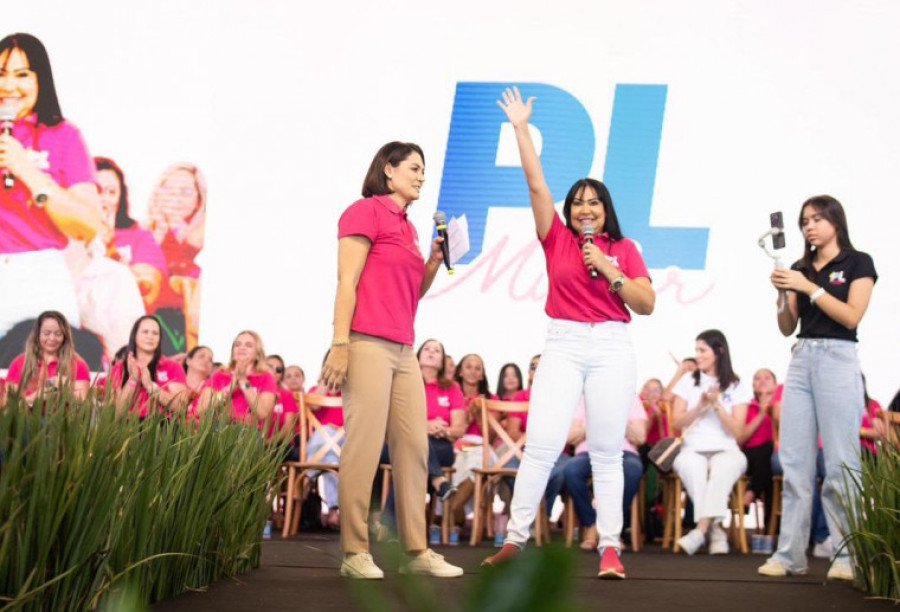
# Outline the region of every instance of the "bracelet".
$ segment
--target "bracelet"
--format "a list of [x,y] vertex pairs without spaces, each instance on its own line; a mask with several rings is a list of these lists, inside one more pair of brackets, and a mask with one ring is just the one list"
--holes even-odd
[[811,304],[814,304],[820,297],[826,293],[824,287],[819,287],[810,295],[809,299]]
[[334,347],[343,346],[347,346],[351,343],[349,339],[336,339],[332,341],[331,346]]

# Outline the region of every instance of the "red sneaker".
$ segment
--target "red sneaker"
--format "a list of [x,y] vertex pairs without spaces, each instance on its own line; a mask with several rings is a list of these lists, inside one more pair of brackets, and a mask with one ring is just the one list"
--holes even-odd
[[517,546],[513,544],[504,544],[499,552],[485,559],[481,564],[483,566],[495,566],[508,561],[521,553],[521,549]]
[[619,552],[616,548],[610,547],[606,547],[603,551],[600,562],[599,569],[598,578],[605,579],[623,579],[626,577],[624,568],[619,557]]

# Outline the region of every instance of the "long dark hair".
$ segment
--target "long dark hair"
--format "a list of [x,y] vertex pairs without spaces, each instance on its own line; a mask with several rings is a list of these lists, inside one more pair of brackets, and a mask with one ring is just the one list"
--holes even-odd
[[490,391],[483,359],[477,354],[465,354],[460,360],[456,367],[453,378],[462,389],[463,385],[463,382],[461,373],[462,367],[466,360],[470,358],[478,359],[482,365],[483,376],[481,380],[478,384],[477,390],[479,395],[483,395],[485,398],[489,398],[491,394]]
[[[724,334],[715,328],[701,332],[696,338],[696,340],[705,342],[711,349],[716,357],[716,375],[719,384],[719,388],[723,391],[727,390],[731,385],[739,381],[740,379],[733,370],[728,343]],[[695,386],[699,386],[701,373],[698,368],[693,374]]]
[[414,152],[419,154],[424,164],[425,158],[422,150],[417,144],[396,141],[392,141],[382,146],[375,155],[366,174],[362,189],[362,195],[367,198],[377,195],[387,195],[393,192],[387,185],[387,178],[384,171],[385,165],[389,164],[393,167],[396,167]]
[[115,226],[116,229],[128,229],[136,225],[136,221],[130,217],[129,211],[130,207],[128,197],[128,189],[123,172],[119,166],[111,159],[104,157],[95,157],[94,160],[97,171],[106,170],[112,171],[116,175],[120,189],[120,196],[116,207]]
[[[518,365],[514,363],[507,363],[501,367],[496,388],[498,396],[500,396],[507,391],[504,386],[504,380],[506,371],[509,367],[513,369],[517,378],[517,387],[514,391],[518,392],[524,389],[522,372]],[[499,398],[503,400],[503,397]]]
[[8,50],[10,56],[13,49],[18,49],[24,53],[27,58],[30,70],[36,73],[38,84],[38,93],[34,109],[39,123],[49,126],[53,126],[59,124],[63,119],[56,91],[48,54],[42,42],[32,35],[25,33],[16,33],[7,36],[0,41],[0,54]]
[[[807,206],[811,206],[836,229],[837,244],[841,250],[855,250],[850,240],[848,226],[844,210],[840,202],[834,197],[827,195],[820,195],[809,198],[802,204],[798,220],[798,225],[802,234],[803,228],[803,214]],[[816,249],[809,241],[804,238],[804,252],[800,262],[801,268],[808,279],[813,280],[816,274],[813,264],[815,257]]]
[[[151,320],[157,324],[160,330],[160,341],[154,351],[153,357],[148,365],[152,381],[156,381],[158,364],[162,356],[162,327],[157,317],[153,315],[144,315],[136,320],[131,330],[127,347],[126,360],[128,355],[137,356],[137,352],[136,339],[141,323],[146,320]],[[123,363],[123,373],[121,383],[123,387],[129,378],[129,372],[126,364]]]
[[204,349],[209,350],[212,354],[212,350],[208,347],[204,345],[197,345],[188,352],[186,356],[182,365],[186,374],[188,372],[189,366],[188,361],[194,358],[197,352]]
[[435,342],[440,348],[441,352],[440,365],[437,374],[437,383],[440,388],[445,389],[452,387],[454,381],[447,376],[445,365],[445,361],[446,352],[443,344],[439,341],[433,338],[429,338],[422,342],[416,353],[417,362],[425,346],[429,342]]
[[577,234],[572,224],[571,211],[574,200],[585,187],[591,187],[603,205],[605,217],[604,227],[601,231],[607,233],[612,241],[620,241],[623,237],[610,193],[604,183],[592,178],[582,178],[574,183],[567,194],[564,203],[563,214],[566,226],[573,234]]

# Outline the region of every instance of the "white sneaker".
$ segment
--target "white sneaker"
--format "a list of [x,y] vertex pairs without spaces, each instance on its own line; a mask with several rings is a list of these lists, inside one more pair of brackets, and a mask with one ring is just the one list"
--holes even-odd
[[779,561],[773,558],[769,558],[764,565],[760,566],[757,571],[761,575],[772,577],[784,577],[790,575],[805,575],[808,570],[806,569],[794,571],[789,569]]
[[709,548],[709,554],[714,555],[721,555],[728,554],[729,548],[727,533],[723,529],[720,524],[716,523],[711,526]]
[[462,568],[450,564],[445,561],[443,556],[430,549],[426,550],[411,560],[399,570],[401,574],[414,574],[448,578],[462,576],[464,572]]
[[677,542],[680,548],[688,555],[692,555],[698,551],[705,543],[705,536],[699,529],[695,528],[680,538],[679,538]]
[[835,559],[832,563],[827,575],[827,579],[853,581],[854,577],[854,572],[849,557],[843,556]]
[[350,578],[361,579],[384,579],[384,572],[375,564],[371,554],[367,553],[357,553],[355,554],[345,554],[340,570],[341,576]]
[[815,544],[813,548],[813,557],[817,558],[830,559],[834,553],[832,541],[830,536],[822,542]]

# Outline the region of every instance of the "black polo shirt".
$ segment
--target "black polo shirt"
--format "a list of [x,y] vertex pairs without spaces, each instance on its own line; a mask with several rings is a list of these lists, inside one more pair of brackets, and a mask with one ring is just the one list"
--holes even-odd
[[[829,294],[846,303],[848,300],[850,284],[856,279],[869,277],[877,282],[877,275],[872,258],[866,253],[850,249],[843,249],[838,255],[813,276],[812,280]],[[830,338],[857,341],[856,329],[848,329],[831,318],[815,305],[810,303],[809,296],[804,293],[798,293],[797,298],[800,322],[800,332],[797,338]],[[792,265],[792,270],[798,270],[805,273],[801,260]]]

